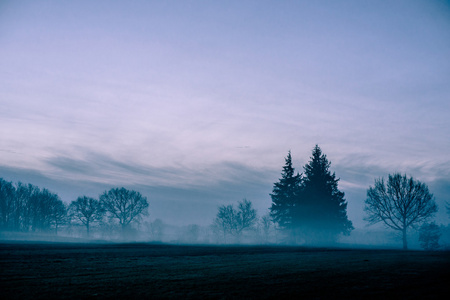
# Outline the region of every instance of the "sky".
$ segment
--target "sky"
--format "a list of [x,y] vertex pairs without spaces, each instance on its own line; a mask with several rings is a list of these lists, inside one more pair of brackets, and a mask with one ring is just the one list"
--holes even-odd
[[96,197],[105,190],[122,186],[139,191],[149,199],[151,219],[160,218],[171,224],[211,224],[219,205],[236,203],[243,198],[251,200],[261,216],[268,212],[273,184],[280,178],[284,159],[290,149],[296,170],[300,172],[310,158],[312,150],[317,143],[331,162],[331,170],[340,178],[339,187],[346,195],[349,218],[357,228],[364,228],[364,203],[367,188],[378,178],[398,171],[428,184],[439,207],[436,221],[446,224],[450,222],[444,205],[450,198],[450,1],[145,1],[20,1],[0,0],[0,176],[9,181],[32,183],[57,193],[67,203],[82,195]]

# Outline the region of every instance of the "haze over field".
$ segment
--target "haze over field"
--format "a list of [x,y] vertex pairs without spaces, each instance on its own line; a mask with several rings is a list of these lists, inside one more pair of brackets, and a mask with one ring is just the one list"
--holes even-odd
[[450,6],[448,1],[320,1],[131,1],[7,1],[0,2],[0,176],[6,180],[29,182],[56,192],[67,203],[82,195],[96,197],[109,188],[123,186],[137,190],[148,198],[150,219],[159,218],[176,225],[211,224],[219,205],[235,203],[243,198],[251,200],[262,216],[272,203],[269,194],[280,175],[285,156],[291,150],[296,171],[302,172],[315,144],[319,144],[340,180],[339,189],[346,193],[348,217],[357,229],[365,226],[363,211],[367,188],[379,177],[395,172],[405,173],[429,185],[439,207],[436,220],[448,224],[444,203],[450,200]]

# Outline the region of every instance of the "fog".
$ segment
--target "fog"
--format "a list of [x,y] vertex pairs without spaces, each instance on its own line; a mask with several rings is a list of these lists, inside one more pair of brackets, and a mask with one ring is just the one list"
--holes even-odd
[[[363,205],[357,210],[359,219],[353,224],[355,198],[363,198],[363,192],[370,191],[359,187],[354,190],[349,178],[340,189],[339,181],[332,172],[333,167],[317,144],[308,163],[303,167],[304,173],[296,175],[290,151],[285,158],[285,164],[278,179],[267,176],[262,180],[256,180],[256,176],[249,176],[250,180],[209,185],[209,191],[202,187],[152,187],[134,184],[132,189],[83,181],[72,183],[66,182],[67,189],[62,194],[66,198],[71,197],[72,201],[62,200],[59,194],[46,188],[50,186],[61,188],[62,181],[54,181],[36,172],[32,178],[46,186],[38,186],[31,183],[15,182],[0,178],[0,239],[4,241],[32,241],[86,243],[149,243],[183,245],[262,245],[349,248],[402,249],[402,228],[388,228],[383,222],[371,224]],[[407,242],[403,241],[403,249],[423,249],[432,244],[433,250],[444,250],[450,248],[450,225],[446,222],[445,205],[441,209],[444,222],[436,222],[435,214],[439,206],[435,206],[433,195],[424,194],[423,199],[428,199],[431,209],[422,221],[406,229]],[[27,173],[6,170],[6,174],[28,178]],[[435,226],[434,231],[422,232],[421,224]],[[251,198],[238,198],[245,190],[252,191]],[[253,173],[243,168],[238,169],[248,175]],[[426,245],[421,240],[427,233],[428,241]],[[97,195],[92,191],[105,189]],[[347,196],[342,192],[351,189]],[[438,197],[443,192],[438,188]],[[417,181],[419,187],[426,186]],[[340,201],[338,206],[333,205],[336,201]],[[347,177],[346,171],[339,170]],[[447,189],[445,182],[440,185]],[[433,183],[433,188],[440,186]]]
[[[353,249],[402,249],[401,233],[386,229],[381,226],[374,226],[378,228],[357,228],[348,235],[340,235],[332,241],[322,239],[328,234],[310,231],[296,237],[279,229],[272,223],[269,228],[264,228],[260,219],[255,227],[245,231],[238,236],[220,233],[211,225],[190,224],[185,226],[174,225],[160,219],[154,219],[148,218],[123,232],[119,226],[110,224],[93,225],[90,230],[90,235],[86,236],[86,228],[81,224],[72,224],[62,225],[55,234],[54,229],[38,232],[28,232],[0,231],[0,242],[45,242],[68,243],[140,243],[182,245],[244,245],[301,246],[311,248],[317,247],[321,248],[325,247]],[[450,248],[450,226],[441,225],[441,236],[439,242],[441,251]],[[415,250],[423,250],[419,241],[419,231],[410,230],[408,237],[408,249]]]

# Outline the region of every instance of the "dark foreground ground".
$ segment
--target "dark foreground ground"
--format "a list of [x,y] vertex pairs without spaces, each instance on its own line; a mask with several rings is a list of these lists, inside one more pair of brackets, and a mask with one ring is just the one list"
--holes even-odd
[[48,243],[0,242],[0,299],[97,298],[206,298],[253,298],[340,299],[344,298],[355,299],[377,298],[382,299],[449,299],[450,285],[450,252],[397,251],[393,250],[317,249],[295,247],[237,246],[220,247],[208,246],[179,246],[140,244],[54,244]]

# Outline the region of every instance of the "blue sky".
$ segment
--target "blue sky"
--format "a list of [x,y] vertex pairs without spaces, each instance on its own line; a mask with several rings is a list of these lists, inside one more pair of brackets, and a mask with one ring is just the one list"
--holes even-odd
[[233,203],[247,196],[263,214],[270,205],[270,193],[274,182],[278,180],[288,150],[292,151],[295,166],[300,172],[316,143],[326,153],[346,195],[349,217],[358,228],[364,226],[362,209],[366,190],[376,178],[394,172],[406,173],[428,184],[440,207],[438,221],[448,223],[443,204],[450,199],[450,6],[448,1],[219,1],[38,1],[0,1],[0,176],[8,180],[29,182],[50,188],[68,202],[83,194],[94,196],[113,186],[136,188],[149,198],[151,218],[162,218],[178,224],[196,223],[209,224],[219,205]]

